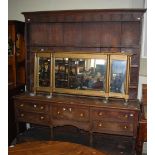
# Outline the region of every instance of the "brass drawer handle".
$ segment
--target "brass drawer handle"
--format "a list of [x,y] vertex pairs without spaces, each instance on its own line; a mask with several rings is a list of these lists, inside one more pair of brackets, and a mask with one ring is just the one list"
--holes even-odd
[[128,118],[128,114],[125,114],[125,118]]
[[22,117],[24,117],[24,114],[22,113],[19,115]]
[[45,118],[42,116],[39,118],[42,120]]
[[25,104],[20,104],[20,107],[23,107],[24,105]]
[[101,116],[104,114],[101,112],[99,112],[98,115]]
[[135,115],[131,113],[130,116],[133,117]]
[[72,110],[72,108],[69,108],[70,113]]
[[80,117],[84,117],[84,114],[82,113],[81,112]]
[[99,123],[98,126],[101,127],[102,127],[102,123]]
[[32,106],[35,108],[38,106],[35,104]]
[[125,129],[129,128],[125,125],[124,128]]
[[63,111],[66,111],[66,108],[63,108]]
[[44,106],[41,106],[40,109],[43,110],[44,108]]

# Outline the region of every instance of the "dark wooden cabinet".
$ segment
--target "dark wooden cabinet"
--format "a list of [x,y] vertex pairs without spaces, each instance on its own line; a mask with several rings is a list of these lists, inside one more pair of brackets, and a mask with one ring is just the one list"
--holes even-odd
[[24,33],[25,23],[20,21],[10,20],[8,22],[8,144],[9,146],[16,136],[15,119],[15,117],[14,113],[15,113],[14,107],[13,96],[19,94],[24,91],[25,79],[25,48]]
[[20,84],[25,84],[25,44],[24,35],[25,23],[20,21],[10,20],[8,22],[8,82],[11,86],[12,83],[13,85]]
[[[56,11],[24,12],[26,27],[25,26],[26,52],[26,85],[28,94],[16,96],[15,99],[16,118],[17,122],[26,122],[50,126],[51,130],[51,137],[53,137],[53,127],[71,125],[89,132],[90,134],[90,144],[93,144],[93,133],[100,133],[112,135],[126,136],[133,139],[135,141],[137,135],[137,131],[140,107],[137,98],[138,90],[139,64],[141,48],[141,36],[143,16],[146,10],[142,9],[109,9],[107,10],[80,10]],[[114,98],[110,99],[106,105],[101,97],[93,97],[74,95],[70,95],[54,93],[52,98],[48,98],[43,95],[30,96],[29,93],[34,91],[34,80],[35,76],[34,74],[35,54],[36,50],[39,54],[49,50],[51,54],[56,53],[65,53],[69,52],[76,53],[83,53],[88,52],[89,54],[94,53],[106,54],[107,53],[131,53],[130,73],[129,86],[129,104],[125,106],[123,100]]]
[[130,101],[128,107],[123,104],[123,100],[110,100],[108,104],[104,104],[102,99],[95,98],[83,97],[79,99],[75,96],[70,96],[56,95],[51,99],[47,99],[44,97],[33,97],[26,95],[15,96],[15,101],[16,117],[17,121],[33,123],[34,124],[40,124],[49,126],[52,128],[57,126],[72,125],[76,127],[90,132],[91,135],[94,132],[113,134],[119,135],[123,135],[136,137],[138,122],[139,105],[137,101]]
[[[9,85],[8,88],[8,145],[11,145],[12,142],[15,138],[17,133],[16,128],[15,114],[14,101],[13,96],[17,95],[18,94],[19,94],[24,91],[24,85],[19,85],[13,86],[15,85]],[[22,125],[20,128],[20,131],[24,131],[22,130],[25,129]]]
[[147,84],[143,84],[142,87],[142,95],[141,110],[139,122],[138,132],[136,141],[137,143],[136,148],[137,146],[137,155],[141,155],[143,150],[143,146],[144,142],[147,142]]
[[30,92],[33,86],[33,68],[34,56],[33,52],[36,50],[50,50],[54,52],[93,52],[105,53],[106,52],[119,52],[132,53],[129,92],[130,99],[134,99],[137,98],[138,86],[139,64],[141,45],[141,30],[143,19],[144,9],[121,9],[123,10],[118,9],[116,10],[84,10],[62,11],[51,11],[31,12],[27,12],[23,13],[25,17],[26,26],[27,66],[27,87]]
[[35,100],[33,101],[29,99],[25,99],[23,100],[15,100],[15,103],[16,115],[19,121],[25,122],[34,123],[45,125],[49,125],[50,119],[49,115],[50,109],[49,104],[44,101],[43,102],[41,101],[37,102],[39,101]]

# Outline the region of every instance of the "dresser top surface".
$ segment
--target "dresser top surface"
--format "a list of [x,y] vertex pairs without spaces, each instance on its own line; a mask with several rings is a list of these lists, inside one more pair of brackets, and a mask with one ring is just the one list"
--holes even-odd
[[124,104],[125,101],[122,99],[113,98],[109,98],[108,103],[105,103],[105,98],[97,97],[79,96],[74,95],[56,94],[53,95],[52,98],[48,98],[45,96],[41,95],[31,96],[28,94],[21,94],[23,95],[18,95],[14,97],[14,98],[18,100],[19,99],[24,101],[41,102],[53,103],[61,105],[65,104],[76,105],[78,104],[79,106],[94,107],[98,108],[99,107],[122,109],[134,110],[138,110],[140,109],[139,102],[135,100],[129,100],[127,105]]

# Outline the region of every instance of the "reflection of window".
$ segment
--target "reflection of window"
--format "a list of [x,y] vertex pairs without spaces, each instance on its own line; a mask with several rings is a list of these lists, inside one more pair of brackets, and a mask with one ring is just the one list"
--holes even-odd
[[95,67],[96,69],[96,65],[105,65],[106,61],[107,60],[99,59],[91,59],[91,63],[90,67]]

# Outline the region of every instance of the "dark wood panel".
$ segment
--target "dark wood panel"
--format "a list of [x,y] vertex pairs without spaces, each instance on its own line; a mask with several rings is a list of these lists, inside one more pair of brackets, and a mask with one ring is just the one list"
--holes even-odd
[[131,65],[135,65],[139,66],[140,54],[140,48],[135,48],[129,47],[131,48],[127,47],[129,48],[121,48],[121,51],[126,53],[130,52],[128,53],[132,53],[131,60]]
[[31,112],[44,113],[48,113],[49,111],[49,106],[46,102],[46,105],[45,103],[33,102],[34,101],[28,102],[30,101],[27,102],[23,101],[22,103],[18,102],[15,104],[18,109],[22,110],[26,111],[24,110]]
[[122,21],[138,21],[142,20],[142,18],[141,13],[136,13],[126,12],[128,13],[124,13],[122,16]]
[[143,105],[147,104],[147,84],[142,84],[142,99]]
[[101,37],[101,47],[119,47],[121,42],[121,22],[103,22],[101,25],[101,32],[99,32]]
[[57,119],[62,120],[65,122],[65,120],[71,120],[83,122],[89,122],[89,109],[85,108],[78,108],[78,109],[77,111],[77,107],[76,107],[69,105],[60,106],[54,105],[52,108],[52,115],[53,119]]
[[134,99],[137,98],[138,92],[138,86],[136,87],[132,88],[134,87],[131,88],[130,86],[129,91],[129,97],[130,99]]
[[63,44],[63,25],[59,23],[51,23],[53,24],[49,23],[48,26],[49,24],[49,31],[47,32],[48,34],[48,38],[47,43],[48,45],[57,46],[62,46]]
[[137,67],[131,67],[130,76],[130,83],[135,84],[136,83],[137,84],[139,79],[139,75],[138,77],[139,73],[139,68]]
[[[19,85],[13,86],[15,85],[9,85],[8,88],[8,145],[11,145],[12,142],[16,136],[17,132],[16,129],[15,114],[14,103],[13,96],[17,95],[24,91],[24,85]],[[22,129],[25,129],[25,125],[24,128]]]
[[52,51],[53,50],[57,52],[73,52],[84,53],[89,51],[91,53],[92,51],[92,53],[96,52],[100,52],[100,48],[95,47],[97,48],[93,47],[81,47],[67,46],[68,47],[62,46],[63,47],[58,46],[60,47],[52,47]]
[[93,118],[91,119],[96,120],[104,120],[108,121],[106,120],[110,121],[114,120],[118,122],[132,122],[133,120],[133,118],[135,114],[134,112],[124,111],[126,110],[120,111],[122,110],[117,111],[119,110],[104,109],[100,110],[102,109],[93,109],[92,114]]
[[[143,14],[146,10],[144,9],[109,9],[107,10],[78,10],[56,11],[50,11],[30,12],[24,13],[26,21],[26,29],[27,53],[32,52],[28,48],[34,47],[40,50],[43,49],[48,49],[54,52],[87,52],[85,51],[94,52],[121,52],[123,51],[127,53],[130,52],[133,54],[131,58],[131,64],[132,68],[136,68],[138,70],[132,69],[131,74],[131,83],[138,84],[139,69],[139,65],[141,42],[141,29]],[[30,82],[31,88],[33,87],[33,67],[31,59],[33,59],[33,56],[27,56],[27,63],[29,63],[27,70],[27,86]],[[132,93],[135,94],[135,92]]]
[[17,117],[19,118],[16,118],[20,121],[24,122],[28,122],[36,124],[43,124],[44,125],[49,124],[50,118],[48,117],[50,116],[43,113],[42,114],[36,113],[34,113],[22,111],[18,109],[17,113]]
[[28,86],[27,84],[28,88],[29,91],[29,88],[31,92],[33,90],[34,82],[34,52],[33,54],[31,50],[31,55],[27,62],[27,76]]
[[87,47],[96,47],[100,46],[100,41],[101,31],[101,27],[100,23],[96,23],[92,22],[94,23],[90,22],[92,23],[83,23],[82,26],[82,46]]
[[63,46],[88,47],[118,47],[120,46],[121,38],[121,23],[119,22],[114,23],[112,22],[108,22],[102,23],[96,22],[98,23],[62,23],[64,24],[56,23],[51,24],[49,23],[40,23],[38,24],[34,23],[30,25],[30,29],[31,33],[30,38],[30,44],[32,45],[36,45],[43,46],[41,45],[56,46]]
[[83,24],[79,23],[64,23],[64,46],[79,46],[79,47],[81,46],[82,38],[82,32],[81,25]]
[[140,44],[140,22],[122,22],[122,30],[121,45],[123,46],[127,46],[136,47],[134,46],[138,47]]
[[[62,155],[60,154],[67,155],[71,154],[74,155],[78,155],[82,153],[82,154],[87,155],[95,154],[100,155],[109,155],[106,153],[102,152],[90,147],[78,144],[66,142],[54,141],[43,141],[41,142],[29,142],[21,144],[17,144],[15,147],[10,147],[9,150],[9,155],[20,155],[18,154],[26,155],[30,154],[45,155]],[[29,149],[26,149],[27,148]]]
[[100,21],[137,21],[142,20],[143,13],[147,10],[145,9],[99,9],[95,10],[73,10],[55,11],[44,11],[30,12],[26,12],[22,13],[26,18],[26,22],[81,22]]
[[30,44],[35,45],[39,45],[37,44],[42,45],[43,45],[47,44],[48,40],[48,36],[49,28],[50,28],[48,24],[44,23],[38,23],[40,24],[36,23],[34,23],[30,25]]
[[129,123],[124,123],[112,122],[100,121],[96,120],[98,121],[93,121],[92,130],[96,132],[116,134],[120,134],[132,136],[133,134],[133,124]]
[[120,47],[116,48],[118,47],[108,47],[110,48],[106,47],[108,48],[102,47],[101,48],[101,52],[105,53],[108,52],[121,52],[121,48]]

